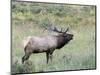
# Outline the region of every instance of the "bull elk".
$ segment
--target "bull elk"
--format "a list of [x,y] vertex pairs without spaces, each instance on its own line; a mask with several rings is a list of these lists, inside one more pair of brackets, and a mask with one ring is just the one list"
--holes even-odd
[[64,44],[65,46],[69,41],[73,39],[73,34],[70,34],[66,32],[70,29],[68,28],[64,31],[61,30],[63,29],[59,30],[55,27],[52,29],[51,30],[58,33],[58,35],[54,35],[41,37],[37,37],[33,36],[34,37],[28,37],[25,41],[27,42],[24,47],[24,50],[25,54],[22,58],[22,63],[24,63],[24,61],[28,60],[31,54],[34,53],[41,53],[45,52],[46,54],[47,62],[48,64],[49,58],[50,58],[52,62],[52,57],[53,53],[55,50],[56,49],[61,49],[63,46],[64,48]]

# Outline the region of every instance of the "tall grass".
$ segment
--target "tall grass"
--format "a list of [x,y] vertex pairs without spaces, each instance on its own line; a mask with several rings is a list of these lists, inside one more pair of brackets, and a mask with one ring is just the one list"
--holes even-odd
[[[96,68],[95,57],[95,6],[88,6],[70,5],[51,4],[38,3],[34,3],[18,2],[12,2],[12,73],[22,73],[41,72],[53,71],[70,70],[89,69],[94,69]],[[59,50],[55,50],[54,54],[53,55],[53,61],[48,64],[46,64],[46,54],[44,53],[35,54],[31,55],[30,59],[24,64],[21,63],[21,59],[24,54],[24,49],[22,45],[22,39],[23,41],[24,37],[31,36],[41,36],[52,35],[53,32],[49,32],[47,31],[43,32],[45,26],[49,26],[51,24],[60,28],[60,27],[65,28],[69,27],[70,28],[69,33],[75,34],[74,35],[74,39],[68,44],[61,49]]]

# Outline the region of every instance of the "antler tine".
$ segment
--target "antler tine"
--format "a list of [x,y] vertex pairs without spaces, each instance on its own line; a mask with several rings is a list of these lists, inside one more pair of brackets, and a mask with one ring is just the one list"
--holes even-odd
[[65,32],[65,34],[68,30],[69,32],[69,27],[68,27]]
[[61,31],[62,33],[62,29],[61,27]]
[[60,29],[62,30],[58,30],[57,27],[53,26],[53,28],[51,24],[50,27],[45,27],[45,30],[48,30],[60,33],[64,33],[66,32],[70,29],[68,27],[67,30],[64,32],[63,32],[63,28]]
[[53,30],[53,31],[58,32],[57,28],[55,26]]
[[62,27],[60,31],[59,31],[55,26],[53,31],[60,33],[62,33]]

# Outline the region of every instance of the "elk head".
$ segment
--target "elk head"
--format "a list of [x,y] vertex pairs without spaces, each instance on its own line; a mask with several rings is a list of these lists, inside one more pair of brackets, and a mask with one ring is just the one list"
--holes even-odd
[[64,29],[61,28],[60,32],[55,26],[53,30],[52,28],[52,31],[57,32],[59,37],[63,37],[68,40],[72,40],[73,38],[73,34],[70,34],[66,32],[70,30],[69,29],[68,27],[65,31],[61,31]]
[[53,29],[52,27],[52,31],[57,32],[59,34],[55,37],[57,37],[57,49],[60,49],[61,48],[71,40],[73,39],[73,34],[68,33],[66,32],[70,29],[68,27],[64,32],[62,28],[60,29],[62,30],[58,30],[55,26]]

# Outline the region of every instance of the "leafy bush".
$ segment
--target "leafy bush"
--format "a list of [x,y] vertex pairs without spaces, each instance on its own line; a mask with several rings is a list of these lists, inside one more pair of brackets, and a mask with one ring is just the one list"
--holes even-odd
[[41,12],[42,8],[39,6],[32,6],[32,8],[30,8],[31,13],[33,14],[37,14]]
[[34,71],[33,68],[33,63],[32,65],[31,61],[30,61],[25,62],[25,64],[18,63],[20,62],[18,61],[12,64],[12,74],[17,73],[30,73]]
[[40,27],[44,27],[42,28],[47,27],[51,25],[51,22],[47,19],[43,19],[42,21],[41,19],[39,23]]

